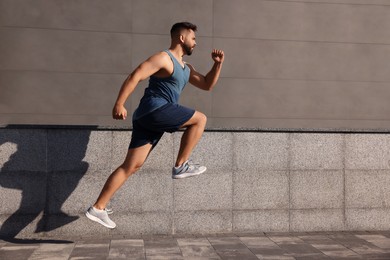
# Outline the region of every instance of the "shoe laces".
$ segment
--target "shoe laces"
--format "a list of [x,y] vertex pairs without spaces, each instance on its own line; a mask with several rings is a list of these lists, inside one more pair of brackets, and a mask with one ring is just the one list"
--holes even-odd
[[200,164],[198,163],[193,162],[192,160],[188,160],[187,164],[189,168],[190,170],[191,168],[191,170],[200,166]]

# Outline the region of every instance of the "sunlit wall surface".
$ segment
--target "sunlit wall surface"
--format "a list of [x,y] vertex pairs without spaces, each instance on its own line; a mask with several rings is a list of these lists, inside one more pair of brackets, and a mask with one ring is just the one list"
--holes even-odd
[[[183,93],[181,103],[204,112],[208,117],[208,128],[250,129],[279,128],[308,129],[390,129],[390,65],[390,1],[383,0],[166,0],[0,0],[0,125],[19,124],[89,125],[131,127],[131,120],[117,121],[111,119],[111,110],[122,82],[137,65],[154,53],[169,47],[169,30],[173,23],[186,20],[198,24],[197,41],[198,45],[193,55],[185,59],[202,73],[207,73],[211,66],[210,52],[213,47],[225,50],[226,57],[220,81],[212,92],[203,92],[189,85]],[[146,80],[138,86],[126,105],[130,114],[136,107],[146,85]]]

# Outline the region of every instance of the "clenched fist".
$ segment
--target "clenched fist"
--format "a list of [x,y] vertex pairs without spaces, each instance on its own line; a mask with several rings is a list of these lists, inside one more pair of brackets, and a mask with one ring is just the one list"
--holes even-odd
[[211,52],[212,59],[215,61],[213,62],[222,63],[224,60],[224,52],[221,50],[213,49],[212,54]]

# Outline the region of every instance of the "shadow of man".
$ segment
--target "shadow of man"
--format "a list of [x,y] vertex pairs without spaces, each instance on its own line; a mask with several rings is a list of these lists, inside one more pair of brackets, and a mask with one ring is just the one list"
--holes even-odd
[[[78,216],[72,216],[62,211],[62,206],[76,188],[79,182],[88,170],[88,163],[83,161],[86,153],[90,135],[90,130],[69,130],[59,129],[55,130],[33,129],[0,129],[0,159],[10,156],[8,160],[1,165],[0,160],[0,186],[11,190],[7,192],[4,190],[0,192],[3,201],[3,211],[9,208],[15,208],[15,204],[20,200],[19,208],[1,224],[0,237],[14,238],[40,215],[42,216],[37,225],[34,233],[50,231],[70,223],[79,218]],[[17,193],[11,189],[22,191]],[[33,233],[28,231],[25,233]]]

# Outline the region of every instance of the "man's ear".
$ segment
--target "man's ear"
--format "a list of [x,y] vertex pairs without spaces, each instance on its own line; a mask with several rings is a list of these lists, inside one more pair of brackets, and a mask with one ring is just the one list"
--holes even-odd
[[181,33],[179,40],[180,38],[181,43],[184,43],[185,36],[182,34]]

